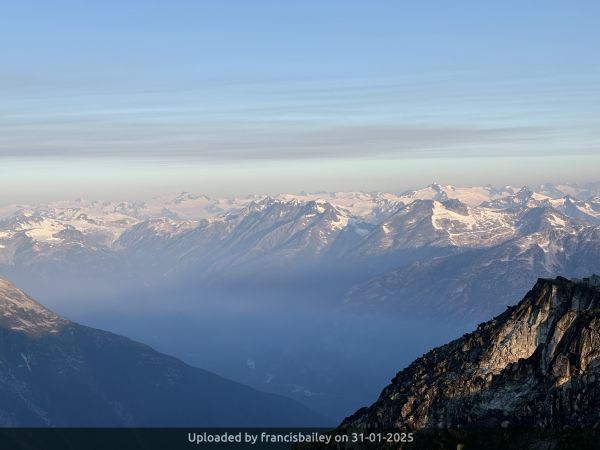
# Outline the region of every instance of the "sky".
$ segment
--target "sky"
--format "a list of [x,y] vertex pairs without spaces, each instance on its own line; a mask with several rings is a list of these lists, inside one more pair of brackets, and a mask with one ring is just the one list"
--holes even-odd
[[72,198],[135,199],[183,190],[217,196],[327,190],[403,190],[437,182],[459,184],[523,184],[597,181],[600,158],[600,26],[599,1],[428,1],[342,0],[289,2],[260,0],[168,1],[0,1],[0,203]]

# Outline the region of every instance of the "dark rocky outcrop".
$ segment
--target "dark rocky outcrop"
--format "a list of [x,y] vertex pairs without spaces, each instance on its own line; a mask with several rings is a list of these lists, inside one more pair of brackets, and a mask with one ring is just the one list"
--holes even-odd
[[595,428],[600,426],[600,278],[596,276],[582,280],[552,279],[540,279],[520,303],[493,319],[478,326],[475,331],[429,352],[398,373],[372,406],[361,409],[341,423],[340,431],[367,429],[502,429],[517,428],[546,430]]

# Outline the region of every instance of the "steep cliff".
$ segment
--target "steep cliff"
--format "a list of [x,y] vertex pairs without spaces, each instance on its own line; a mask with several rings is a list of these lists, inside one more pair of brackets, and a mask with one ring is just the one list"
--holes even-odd
[[393,428],[410,429],[524,428],[557,429],[599,427],[600,421],[600,277],[594,276],[583,280],[553,279],[540,279],[520,303],[493,319],[480,325],[475,331],[429,352],[398,373],[372,406],[361,409],[342,423],[340,430]]

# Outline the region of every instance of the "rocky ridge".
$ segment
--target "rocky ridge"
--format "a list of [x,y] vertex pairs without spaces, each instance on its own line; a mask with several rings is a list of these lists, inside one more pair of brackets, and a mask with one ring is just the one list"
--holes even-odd
[[600,276],[582,279],[540,279],[522,301],[495,318],[478,326],[475,331],[429,352],[398,373],[372,406],[361,409],[342,423],[340,430],[393,428],[410,429],[512,428],[517,427],[548,429],[600,427]]

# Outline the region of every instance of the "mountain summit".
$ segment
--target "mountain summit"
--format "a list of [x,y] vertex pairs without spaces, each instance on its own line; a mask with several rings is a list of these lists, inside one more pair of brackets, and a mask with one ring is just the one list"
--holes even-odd
[[0,328],[15,331],[21,331],[30,335],[40,335],[48,333],[57,333],[69,322],[44,307],[6,280],[0,277]]
[[442,428],[498,428],[515,427],[538,428],[569,428],[598,427],[600,423],[600,388],[598,384],[600,377],[600,276],[582,279],[540,279],[520,303],[493,319],[478,326],[477,330],[426,354],[398,373],[373,405],[359,410],[343,422],[341,429],[403,428],[407,429]]

